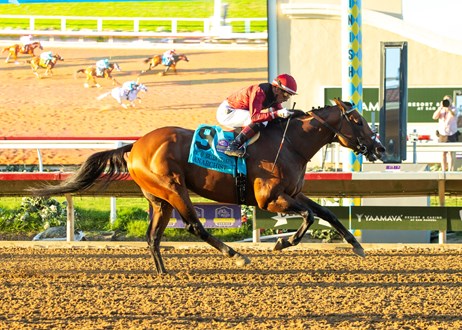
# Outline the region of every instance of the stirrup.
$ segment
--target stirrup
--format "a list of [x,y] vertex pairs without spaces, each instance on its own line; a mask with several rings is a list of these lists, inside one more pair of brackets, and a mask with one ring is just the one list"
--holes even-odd
[[225,150],[224,153],[229,156],[237,157],[241,158],[246,157],[246,153],[245,149],[233,149],[229,148]]

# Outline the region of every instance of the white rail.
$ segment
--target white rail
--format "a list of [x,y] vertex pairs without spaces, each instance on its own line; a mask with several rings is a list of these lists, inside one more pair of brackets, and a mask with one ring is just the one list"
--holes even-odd
[[[24,29],[6,28],[0,30],[0,35],[7,36],[16,36],[30,34],[37,36],[48,36],[52,42],[55,37],[78,37],[82,39],[85,37],[107,37],[112,42],[114,37],[127,38],[156,38],[165,39],[169,38],[173,39],[188,38],[204,40],[211,39],[236,39],[259,40],[266,41],[268,37],[267,32],[252,32],[252,22],[267,21],[267,18],[240,18],[226,19],[224,26],[214,27],[212,18],[180,18],[148,17],[144,18],[138,17],[104,17],[82,16],[40,16],[18,15],[0,15],[0,21],[11,20],[28,20],[28,28]],[[108,21],[131,22],[131,28],[125,28],[115,31],[105,26],[105,22],[110,22]],[[197,31],[187,31],[183,28],[180,28],[181,24],[187,22],[199,22],[202,27]],[[59,22],[59,29],[41,29],[37,27],[40,20],[47,20],[46,24],[42,23],[41,26],[55,26],[57,25],[49,22],[54,21]],[[232,33],[231,23],[242,22],[244,31],[240,33]],[[82,29],[78,29],[79,24],[71,23],[77,21],[94,22],[92,28]],[[156,31],[152,31],[149,26],[142,28],[142,23],[147,22],[158,22]],[[7,25],[3,22],[3,26]]]

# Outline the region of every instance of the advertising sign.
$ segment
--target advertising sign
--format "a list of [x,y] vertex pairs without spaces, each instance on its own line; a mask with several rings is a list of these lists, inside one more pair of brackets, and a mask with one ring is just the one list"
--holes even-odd
[[[462,90],[462,87],[446,87],[442,88],[426,87],[420,88],[408,88],[407,112],[407,121],[410,123],[436,123],[432,118],[433,112],[437,109],[444,96],[447,95],[451,96],[456,95]],[[379,88],[363,88],[363,110],[362,114],[370,124],[372,121],[372,113],[375,113],[375,123],[377,123],[379,119],[379,113],[380,111],[378,98],[379,96]],[[341,95],[341,88],[324,88],[325,104],[330,104],[330,100]]]
[[462,207],[452,207],[448,208],[448,230],[451,231],[462,231]]
[[[237,228],[241,226],[241,207],[238,205],[231,205],[215,204],[195,204],[194,207],[201,222],[206,228]],[[184,228],[185,225],[176,209],[174,209],[167,228]]]
[[[451,220],[451,225],[455,228],[462,231],[462,214],[458,217],[457,212],[462,212],[461,208],[453,207],[410,207],[412,206],[398,207],[364,206],[353,206],[349,207],[328,207],[338,218],[347,229],[391,230],[447,230],[448,224],[448,219]],[[256,211],[256,218],[257,228],[290,229],[298,229],[302,222],[302,218],[297,215],[276,214],[258,209]],[[324,220],[315,217],[316,221],[309,229],[331,229],[331,226]]]

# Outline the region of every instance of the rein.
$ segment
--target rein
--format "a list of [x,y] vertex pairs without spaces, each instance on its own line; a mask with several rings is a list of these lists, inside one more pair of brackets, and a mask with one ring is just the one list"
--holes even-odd
[[[280,145],[271,170],[271,174],[273,172],[276,164],[285,139],[287,130],[290,123],[291,117],[292,119],[292,115],[290,115],[288,120],[287,121],[286,126],[284,130]],[[296,103],[295,101],[293,104],[292,111],[294,110]]]
[[[357,152],[363,154],[367,152],[367,147],[360,142],[359,138],[354,139],[346,136],[337,129],[333,127],[322,118],[313,111],[315,110],[310,110],[312,111],[308,111],[309,114],[334,133],[335,133],[334,137],[336,136],[340,136],[346,140],[350,141],[351,143],[355,143],[356,145]],[[354,108],[346,110],[341,104],[337,103],[337,107],[338,106],[341,113],[341,118],[344,117],[354,131],[356,131],[354,126],[346,115],[356,110]],[[341,120],[340,127],[342,123]]]

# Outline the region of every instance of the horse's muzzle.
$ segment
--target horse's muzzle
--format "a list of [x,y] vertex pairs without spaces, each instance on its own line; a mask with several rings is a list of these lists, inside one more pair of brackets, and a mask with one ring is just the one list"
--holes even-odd
[[376,137],[374,140],[374,143],[370,151],[365,155],[368,160],[370,161],[374,161],[382,159],[382,157],[386,150],[385,149],[385,148],[380,141]]

